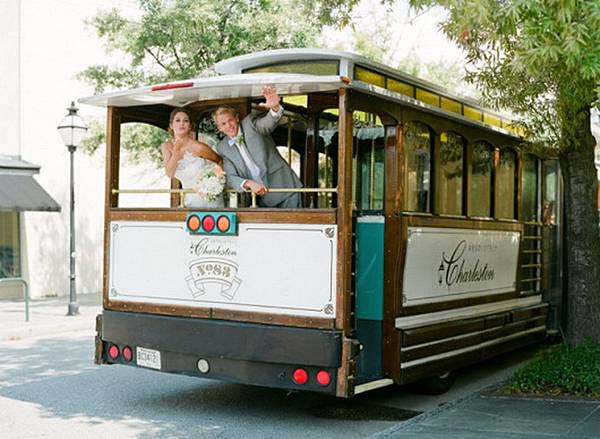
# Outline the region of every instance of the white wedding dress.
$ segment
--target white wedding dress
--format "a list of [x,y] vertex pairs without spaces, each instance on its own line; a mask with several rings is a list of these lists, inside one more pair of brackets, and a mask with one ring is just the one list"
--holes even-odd
[[[175,176],[181,183],[183,189],[193,189],[196,177],[203,168],[207,166],[215,166],[214,162],[195,156],[190,151],[185,151],[183,157],[178,161]],[[185,207],[196,208],[220,208],[224,207],[224,199],[223,194],[219,195],[215,200],[208,200],[201,197],[195,193],[186,193],[184,200]]]

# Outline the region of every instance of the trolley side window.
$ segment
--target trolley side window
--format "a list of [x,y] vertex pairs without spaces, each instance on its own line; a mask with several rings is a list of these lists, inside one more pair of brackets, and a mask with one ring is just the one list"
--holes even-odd
[[[120,125],[120,143],[119,178],[118,187],[126,190],[118,194],[118,208],[166,208],[171,206],[171,196],[167,191],[171,185],[170,180],[165,174],[161,149],[160,145],[170,138],[166,130],[157,126],[140,122],[127,122]],[[162,189],[164,193],[155,193],[152,189]]]
[[469,182],[468,199],[468,215],[479,217],[491,217],[491,211],[492,180],[493,148],[488,142],[478,141],[473,144],[471,155],[471,170]]
[[436,192],[437,194],[436,213],[443,214],[462,215],[463,180],[465,139],[457,133],[451,132],[445,132],[440,134],[439,169],[439,178]]
[[495,216],[498,218],[511,219],[515,219],[515,196],[516,154],[511,150],[507,148],[500,150],[496,168],[495,195]]
[[404,142],[406,162],[405,184],[406,190],[406,206],[405,210],[420,212],[431,212],[431,206],[430,198],[431,190],[431,154],[433,143],[433,137],[428,126],[419,122],[407,122],[404,137]]
[[[338,156],[339,135],[338,126],[339,118],[337,109],[329,109],[320,113],[318,119],[318,134],[317,143],[318,159],[317,184],[319,188],[335,188],[337,184]],[[317,203],[317,207],[322,208],[336,207],[336,198],[334,193],[318,193]]]
[[354,195],[355,207],[360,211],[384,211],[384,172],[385,130],[380,118],[372,114],[356,111],[353,116],[354,122],[353,136],[354,148],[354,155],[353,172],[355,176]]

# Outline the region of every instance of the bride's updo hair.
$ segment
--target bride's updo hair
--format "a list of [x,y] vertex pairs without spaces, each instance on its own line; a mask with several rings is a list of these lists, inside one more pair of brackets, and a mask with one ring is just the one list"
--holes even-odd
[[174,133],[171,127],[173,121],[177,113],[183,113],[187,115],[190,122],[190,137],[194,138],[196,130],[196,124],[190,112],[187,108],[181,107],[176,107],[171,111],[169,119],[169,126],[167,130],[173,139]]

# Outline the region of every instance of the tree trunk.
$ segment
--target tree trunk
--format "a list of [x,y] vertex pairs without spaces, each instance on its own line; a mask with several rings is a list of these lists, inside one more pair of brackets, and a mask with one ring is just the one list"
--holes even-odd
[[600,343],[600,243],[597,188],[598,189],[597,171],[594,165],[594,154],[595,140],[591,132],[589,110],[584,118],[580,114],[574,119],[580,121],[576,130],[571,129],[571,144],[564,145],[560,157],[564,180],[564,191],[566,211],[565,216],[565,236],[567,285],[567,316],[566,339],[570,344],[577,345],[587,340],[591,340]]

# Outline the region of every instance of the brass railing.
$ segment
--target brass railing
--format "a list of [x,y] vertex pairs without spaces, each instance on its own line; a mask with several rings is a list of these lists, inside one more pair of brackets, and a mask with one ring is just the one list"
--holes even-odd
[[[179,208],[184,208],[184,195],[188,193],[195,193],[194,189],[163,189],[146,188],[142,189],[113,189],[112,194],[179,194]],[[271,193],[337,193],[337,188],[269,188],[267,192]],[[238,201],[238,194],[244,193],[233,189],[228,189],[224,191],[229,195],[230,207],[237,207]],[[251,207],[255,208],[258,207],[257,202],[257,195],[248,191],[246,193],[251,194]]]
[[523,261],[520,265],[520,269],[535,268],[535,274],[533,277],[525,278],[520,280],[521,284],[534,283],[534,288],[536,288],[536,284],[542,280],[542,272],[543,264],[541,263],[542,247],[543,236],[542,231],[543,223],[536,221],[524,221],[524,225],[533,228],[533,234],[529,235],[524,235],[522,239],[524,241],[534,241],[536,248],[532,249],[522,250],[523,255],[529,256],[528,261]]

